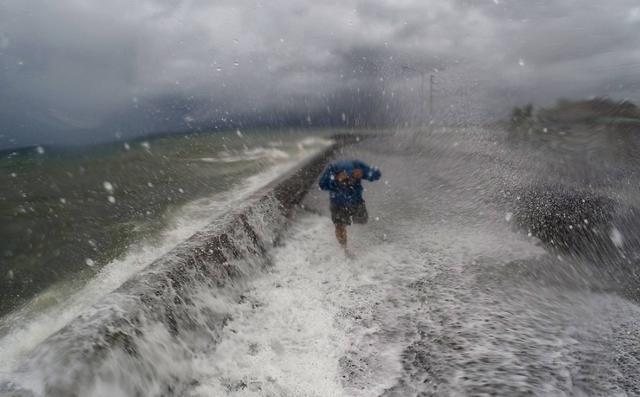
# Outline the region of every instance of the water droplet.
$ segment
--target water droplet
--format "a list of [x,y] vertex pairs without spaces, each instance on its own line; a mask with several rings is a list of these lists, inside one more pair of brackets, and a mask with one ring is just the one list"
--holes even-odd
[[96,264],[95,263],[91,258],[86,258],[85,260],[85,264],[90,267],[92,267]]
[[42,146],[38,146],[36,149],[37,153],[41,155],[45,153],[45,149]]
[[113,204],[117,201],[116,200],[114,196],[110,195],[109,197],[108,195],[108,201]]
[[242,132],[238,129],[237,131],[236,129],[236,135],[239,137],[243,137],[243,136]]
[[624,241],[624,237],[620,231],[615,227],[614,226],[611,230],[609,235],[611,240],[617,248],[621,248],[623,245]]
[[108,192],[111,193],[114,191],[114,187],[113,186],[110,182],[106,181],[104,181],[103,184],[104,189]]
[[518,64],[522,67],[526,66],[525,65],[525,63],[523,59],[521,57],[518,62]]
[[61,198],[59,199],[60,203],[64,204],[68,203],[67,202],[65,198]]
[[130,150],[130,146],[129,144],[125,142],[123,145],[125,150],[128,150],[126,151]]
[[234,67],[238,67],[240,65],[239,61],[234,61],[233,64]]

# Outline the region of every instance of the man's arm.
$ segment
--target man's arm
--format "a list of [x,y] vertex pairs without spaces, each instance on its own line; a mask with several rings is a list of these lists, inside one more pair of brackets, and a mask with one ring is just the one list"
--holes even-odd
[[381,178],[381,174],[380,170],[376,167],[372,167],[363,162],[359,162],[356,164],[358,168],[362,169],[363,173],[362,178],[369,181],[375,181]]
[[337,182],[335,179],[335,174],[332,166],[328,166],[320,178],[319,182],[319,186],[322,190],[335,191],[338,187]]

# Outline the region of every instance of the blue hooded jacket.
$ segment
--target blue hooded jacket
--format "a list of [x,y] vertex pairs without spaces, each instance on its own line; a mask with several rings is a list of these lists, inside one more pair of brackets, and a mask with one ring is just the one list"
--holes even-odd
[[319,181],[319,185],[322,190],[328,190],[330,194],[331,205],[342,207],[352,206],[364,202],[362,195],[363,189],[360,179],[347,185],[339,183],[334,177],[339,173],[345,170],[350,176],[355,168],[360,168],[363,172],[363,179],[370,181],[375,181],[381,178],[381,171],[375,167],[371,167],[359,160],[346,160],[332,163],[325,170]]

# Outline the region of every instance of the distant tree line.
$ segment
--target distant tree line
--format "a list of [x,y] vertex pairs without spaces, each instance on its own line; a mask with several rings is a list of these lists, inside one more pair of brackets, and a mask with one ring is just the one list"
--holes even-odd
[[511,117],[510,121],[512,129],[517,129],[525,127],[529,127],[535,122],[534,109],[533,104],[528,104],[523,107],[514,107]]

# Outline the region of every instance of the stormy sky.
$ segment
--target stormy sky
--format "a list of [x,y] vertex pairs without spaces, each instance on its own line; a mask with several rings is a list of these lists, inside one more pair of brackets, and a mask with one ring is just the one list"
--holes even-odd
[[286,125],[303,121],[310,125],[331,124],[400,124],[416,115],[422,105],[420,71],[435,75],[434,114],[449,123],[461,120],[483,121],[503,116],[512,106],[530,101],[542,105],[560,98],[603,96],[640,101],[640,5],[637,0],[225,0],[1,0],[0,5],[0,148],[34,144],[90,143],[153,132],[239,125]]

